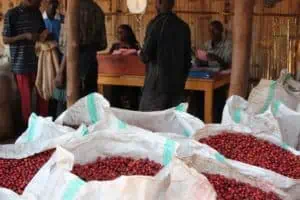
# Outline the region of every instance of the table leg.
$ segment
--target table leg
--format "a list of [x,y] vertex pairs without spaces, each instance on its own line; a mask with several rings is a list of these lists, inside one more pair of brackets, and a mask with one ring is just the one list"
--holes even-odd
[[98,93],[102,94],[103,96],[104,94],[104,86],[102,85],[98,85]]
[[205,93],[205,99],[204,101],[205,105],[204,110],[205,112],[204,117],[205,123],[213,123],[213,111],[214,95],[214,90],[212,89],[210,90],[206,90]]

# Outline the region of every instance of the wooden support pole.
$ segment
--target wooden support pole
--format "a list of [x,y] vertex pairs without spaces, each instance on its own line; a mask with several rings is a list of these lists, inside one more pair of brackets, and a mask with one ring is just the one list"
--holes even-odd
[[252,24],[253,16],[254,0],[235,0],[234,3],[234,12],[235,14],[233,20],[233,51],[232,70],[230,91],[229,96],[238,95],[242,97],[246,97],[247,91],[249,70],[250,64],[251,49],[252,33]]
[[67,8],[67,27],[68,25],[67,32],[67,104],[69,108],[72,105],[79,99],[80,95],[80,89],[79,66],[79,30],[80,32],[79,25],[79,18],[80,4],[80,0],[70,0],[72,1],[68,1]]

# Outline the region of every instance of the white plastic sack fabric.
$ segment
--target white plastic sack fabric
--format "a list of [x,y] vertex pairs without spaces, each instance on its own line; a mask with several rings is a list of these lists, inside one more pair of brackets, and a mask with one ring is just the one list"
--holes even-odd
[[246,101],[242,98],[238,96],[231,96],[227,101],[223,111],[222,120],[222,124],[227,125],[243,125],[247,129],[246,131],[252,134],[266,134],[277,137],[280,140],[282,140],[282,136],[280,131],[280,127],[273,114],[270,107],[264,113],[260,114],[256,114],[253,110],[253,106]]
[[0,188],[0,199],[3,200],[28,200],[23,198],[22,197],[10,190],[4,188]]
[[105,115],[106,110],[109,110],[110,106],[109,102],[101,95],[97,93],[93,93],[81,99],[59,116],[57,120],[55,121],[57,124],[73,126],[79,126],[83,124],[87,126],[89,126],[97,123],[101,121],[105,120],[106,114]]
[[150,132],[134,126],[128,124],[119,119],[112,113],[109,102],[101,95],[97,93],[93,93],[81,99],[70,108],[65,111],[55,122],[57,125],[76,126],[82,125],[87,126],[89,134],[94,132],[107,130],[108,131],[114,131],[119,133],[126,132],[150,133]]
[[59,137],[65,134],[78,134],[82,133],[82,135],[87,134],[87,127],[83,125],[77,130],[75,130],[69,127],[64,126],[57,124],[54,123],[51,118],[46,118],[38,116],[34,113],[30,116],[27,130],[17,139],[16,144],[32,142],[39,140],[39,141],[44,140],[50,140],[54,138]]
[[300,83],[292,79],[291,75],[286,72],[286,70],[283,70],[280,77],[277,81],[265,80],[261,80],[258,86],[253,89],[250,94],[249,99],[248,99],[253,108],[252,108],[255,113],[264,113],[268,109],[272,102],[278,100],[284,103],[288,107],[295,111],[300,103]]
[[88,128],[89,132],[93,132],[107,130],[112,131],[125,132],[129,131],[142,133],[161,132],[172,132],[190,137],[199,129],[204,128],[204,123],[200,120],[186,113],[188,104],[181,104],[177,107],[162,111],[154,112],[142,112],[125,110],[123,109],[111,108],[108,101],[101,95],[96,93],[93,93],[81,99],[73,106],[63,113],[54,123],[62,125],[78,126],[84,123]]
[[[193,170],[188,168],[181,161],[176,161],[175,156],[178,143],[160,136],[137,134],[115,135],[110,132],[103,132],[101,133],[88,135],[84,141],[73,141],[64,146],[67,150],[60,148],[57,149],[56,155],[61,155],[60,159],[54,156],[49,160],[48,171],[44,168],[27,187],[23,197],[30,197],[34,200],[52,200],[69,199],[67,200],[84,199],[99,199],[100,197],[104,199],[126,199],[130,200],[147,199],[184,199],[185,196],[189,199],[200,199],[194,195],[198,189],[203,189],[202,200],[215,200],[215,193],[212,187],[204,177]],[[165,167],[154,177],[132,176],[134,177],[121,177],[113,181],[94,181],[86,183],[76,176],[70,173],[71,169],[67,167],[76,164],[83,164],[95,161],[99,157],[106,157],[108,156],[121,156],[137,158],[146,158],[162,164]],[[39,188],[33,187],[39,185]]]
[[194,117],[186,112],[189,105],[183,103],[178,106],[164,111],[148,112],[131,111],[122,109],[112,108],[113,114],[119,119],[131,125],[139,127],[154,132],[163,132],[174,133],[188,137],[192,137],[196,132],[197,130],[202,128],[206,125],[199,119]]
[[272,103],[272,111],[279,125],[282,136],[283,141],[285,144],[285,146],[288,145],[298,150],[299,152],[300,148],[300,113],[292,110],[279,101],[276,101]]
[[[247,176],[251,176],[263,181],[268,182],[272,184],[277,188],[281,189],[286,192],[293,197],[300,198],[300,180],[297,180],[286,177],[270,170],[265,169],[258,167],[250,165],[237,161],[231,160],[226,158],[220,154],[216,154],[216,158],[221,162],[225,163],[233,168],[238,169],[238,171]],[[243,130],[247,130],[243,126],[227,125],[207,125],[206,127],[198,131],[194,138],[197,142],[198,141],[203,138],[220,134],[224,132],[238,132],[241,134],[250,134],[252,133],[243,132]],[[300,152],[284,144],[279,140],[275,137],[271,137],[269,134],[265,135],[263,133],[259,134],[254,134],[255,137],[265,140],[282,147],[294,154],[300,157]]]
[[33,155],[39,153],[52,149],[56,148],[57,145],[62,145],[62,146],[71,142],[74,140],[84,140],[87,135],[90,134],[86,131],[86,127],[82,126],[78,129],[78,130],[72,133],[66,134],[64,134],[58,137],[54,137],[50,139],[41,138],[36,140],[32,142],[21,143],[4,145],[0,145],[0,158],[11,159],[22,159]]

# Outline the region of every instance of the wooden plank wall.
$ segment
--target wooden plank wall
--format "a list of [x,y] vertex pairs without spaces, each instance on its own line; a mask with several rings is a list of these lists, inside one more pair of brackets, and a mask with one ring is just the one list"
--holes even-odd
[[[295,40],[299,35],[299,17],[285,17],[279,15],[286,14],[300,14],[300,0],[283,0],[273,8],[265,8],[262,0],[256,0],[254,13],[265,14],[272,14],[275,16],[255,16],[253,24],[253,38],[251,63],[252,63],[250,71],[251,75],[251,80],[256,81],[262,78],[276,79],[281,69],[291,67],[290,71],[294,70],[293,66],[287,66],[289,65],[288,58],[290,55],[290,65],[294,62],[293,52],[288,52],[293,47],[287,48],[291,45],[288,41]],[[192,42],[194,48],[200,48],[203,43],[209,39],[208,30],[209,21],[216,19],[222,21],[225,25],[229,37],[231,37],[231,31],[232,23],[231,16],[223,15],[224,11],[233,12],[233,0],[176,0],[176,10],[181,12],[178,15],[187,22],[190,26],[192,34]],[[129,24],[133,27],[138,39],[142,44],[146,27],[148,23],[155,14],[155,0],[148,0],[148,5],[147,12],[141,16],[127,15],[128,11],[126,7],[126,0],[95,0],[107,14],[106,20],[107,32],[110,46],[116,39],[115,35],[117,27],[121,24]],[[2,4],[2,14],[7,10],[9,2],[15,3],[21,0],[0,0]],[[200,14],[196,12],[214,12],[217,14]],[[122,14],[116,14],[119,10]]]

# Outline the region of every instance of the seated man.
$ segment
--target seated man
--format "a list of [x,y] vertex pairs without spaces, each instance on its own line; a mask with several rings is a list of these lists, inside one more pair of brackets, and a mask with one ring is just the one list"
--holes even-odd
[[211,40],[207,41],[204,45],[204,46],[203,50],[198,50],[197,53],[197,58],[203,61],[208,61],[208,66],[211,67],[219,67],[223,69],[229,68],[231,64],[232,58],[232,41],[226,38],[223,33],[224,33],[224,28],[221,22],[219,21],[214,21],[210,23],[209,31],[211,36]]
[[[204,48],[195,52],[197,66],[202,66],[205,62],[209,67],[220,68],[220,70],[230,68],[232,60],[232,41],[228,39],[224,36],[224,27],[220,21],[212,21],[210,24],[209,31],[212,39],[208,41],[204,44]],[[202,92],[193,92],[190,103],[189,110],[190,113],[202,119],[204,118],[204,96]],[[215,93],[215,97],[216,101],[214,103],[215,107],[214,108],[214,114],[215,122],[221,122],[221,116],[226,100],[228,87],[218,89]]]

